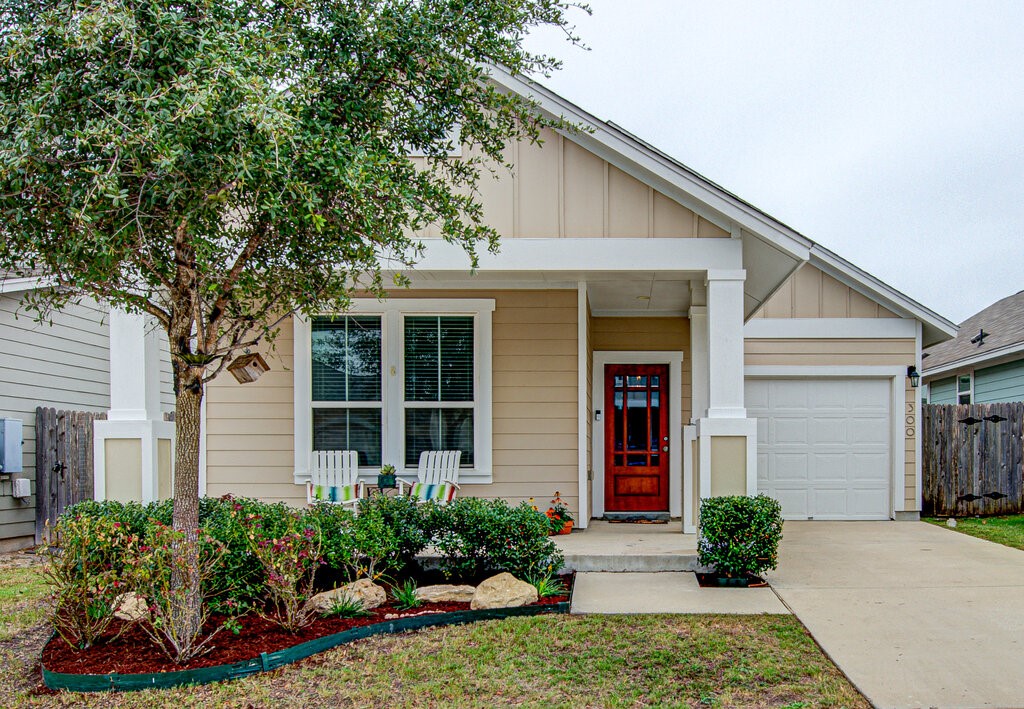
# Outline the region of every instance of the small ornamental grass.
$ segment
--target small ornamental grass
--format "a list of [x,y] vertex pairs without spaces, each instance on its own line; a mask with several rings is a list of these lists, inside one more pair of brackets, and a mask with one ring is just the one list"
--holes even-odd
[[332,600],[330,607],[320,615],[324,617],[353,618],[367,617],[372,615],[364,606],[363,602],[360,599],[343,594]]
[[418,588],[416,582],[412,579],[408,579],[392,588],[392,596],[395,601],[395,607],[400,610],[409,610],[419,606],[423,603],[417,594]]
[[550,574],[545,574],[528,580],[528,582],[536,588],[539,597],[543,598],[564,595],[567,589],[561,579]]
[[698,547],[698,562],[703,566],[713,568],[716,573],[729,577],[743,577],[751,574],[756,575],[766,570],[776,568],[778,544],[782,537],[783,523],[780,504],[772,498],[762,494],[755,497],[739,496],[714,497],[702,500],[700,508],[700,539]]

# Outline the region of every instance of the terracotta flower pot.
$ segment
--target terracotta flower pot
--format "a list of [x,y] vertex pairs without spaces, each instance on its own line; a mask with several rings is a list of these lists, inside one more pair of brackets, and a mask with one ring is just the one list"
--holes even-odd
[[570,534],[573,527],[573,521],[570,520],[565,522],[561,530],[556,534],[563,535]]

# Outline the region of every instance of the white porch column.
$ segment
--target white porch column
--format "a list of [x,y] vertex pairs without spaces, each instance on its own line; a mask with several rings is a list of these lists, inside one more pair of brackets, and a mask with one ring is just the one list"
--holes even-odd
[[709,271],[707,281],[707,327],[709,387],[707,418],[746,418],[746,411],[744,405],[744,340],[743,336],[744,314],[743,310],[745,270],[729,271]]
[[[744,291],[745,270],[708,270],[706,283],[707,293],[706,324],[700,322],[702,314],[698,311],[697,327],[691,315],[692,338],[700,338],[703,330],[707,373],[706,410],[699,409],[696,397],[694,401],[697,447],[695,466],[697,478],[695,486],[700,498],[728,495],[754,495],[757,491],[756,449],[757,437],[757,420],[747,418],[744,399]],[[697,346],[695,341],[693,351],[695,397],[697,384]]]
[[690,328],[692,392],[691,397],[692,422],[707,416],[709,384],[707,291],[705,283],[691,282],[691,306],[689,310]]
[[109,499],[147,502],[170,497],[173,490],[172,474],[174,423],[164,421],[160,407],[160,340],[156,327],[146,316],[130,314],[118,309],[111,309],[109,322],[110,352],[110,385],[111,407],[106,421],[95,421],[94,429],[94,495],[97,500]]

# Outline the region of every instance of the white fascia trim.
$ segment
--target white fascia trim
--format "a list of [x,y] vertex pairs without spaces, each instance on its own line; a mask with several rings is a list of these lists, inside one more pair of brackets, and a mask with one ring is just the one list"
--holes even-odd
[[[476,272],[485,275],[489,272],[530,273],[549,271],[575,272],[686,271],[702,272],[711,269],[734,270],[742,267],[742,244],[732,239],[718,238],[514,238],[503,240],[499,254],[481,253]],[[423,239],[424,251],[413,269],[403,269],[400,265],[383,263],[385,269],[393,268],[414,275],[418,272],[470,271],[470,257],[461,246],[439,239]]]
[[940,365],[922,372],[920,364],[918,367],[923,379],[927,377],[927,381],[933,381],[946,373],[951,374],[960,369],[968,367],[978,368],[977,365],[993,360],[1017,354],[1024,353],[1024,342],[1020,342],[976,355]]
[[34,277],[18,277],[0,280],[0,293],[22,292],[36,289],[50,285],[52,282],[52,278]]
[[906,376],[906,366],[876,365],[827,365],[823,366],[809,365],[748,365],[744,367],[744,378],[797,378],[820,377],[863,378],[889,378],[899,376]]
[[744,339],[842,339],[855,338],[878,339],[908,339],[916,337],[918,332],[918,321],[911,319],[885,318],[817,318],[791,319],[755,318],[747,322],[744,327]]
[[[475,316],[474,343],[476,354],[474,364],[477,393],[474,422],[475,468],[460,470],[460,484],[489,484],[493,482],[492,450],[493,446],[493,357],[492,316],[495,306],[495,299],[441,299],[397,298],[392,300],[357,299],[352,301],[348,310],[337,315],[360,314],[376,314],[382,317],[382,333],[384,337],[382,406],[390,411],[404,411],[402,385],[404,374],[401,353],[401,316],[405,314],[470,315]],[[310,479],[309,465],[312,449],[311,351],[311,330],[307,319],[299,315],[293,317],[294,337],[294,464],[293,483],[303,485]],[[382,451],[385,458],[382,463],[395,465],[400,477],[415,477],[418,470],[404,466],[404,440],[400,430],[385,421]],[[375,481],[378,469],[367,468],[361,471],[361,478],[368,482]]]
[[949,337],[955,337],[958,330],[958,326],[834,253],[815,243],[810,252],[810,263],[824,272],[869,298],[901,314],[918,319]]
[[603,121],[540,85],[524,77],[514,76],[499,67],[487,66],[490,77],[500,87],[536,102],[548,118],[564,117],[572,122],[584,125],[588,130],[564,135],[653,188],[663,191],[726,231],[733,233],[736,224],[783,251],[805,261],[813,242],[797,232],[746,203],[731,193],[614,125]]
[[[681,420],[682,412],[682,372],[683,352],[677,351],[594,351],[593,356],[593,371],[592,394],[595,412],[599,407],[607,415],[604,399],[604,368],[606,364],[669,364],[669,444],[670,448],[669,467],[669,512],[671,517],[682,517],[684,505],[692,505],[692,500],[683,500],[683,462],[682,429],[685,422]],[[604,421],[594,422],[592,440],[592,455],[594,474],[592,507],[595,518],[605,515],[604,502],[605,467],[604,454]]]
[[589,502],[587,495],[588,469],[587,431],[589,420],[586,391],[588,362],[587,339],[587,283],[579,282],[577,289],[577,361],[578,421],[578,501],[579,507],[578,526],[584,529],[589,525]]

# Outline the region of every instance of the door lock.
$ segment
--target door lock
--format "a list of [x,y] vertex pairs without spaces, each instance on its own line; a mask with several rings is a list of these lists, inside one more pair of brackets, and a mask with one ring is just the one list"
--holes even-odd
[[668,452],[669,448],[667,445],[665,446],[663,446],[662,451],[664,452]]

